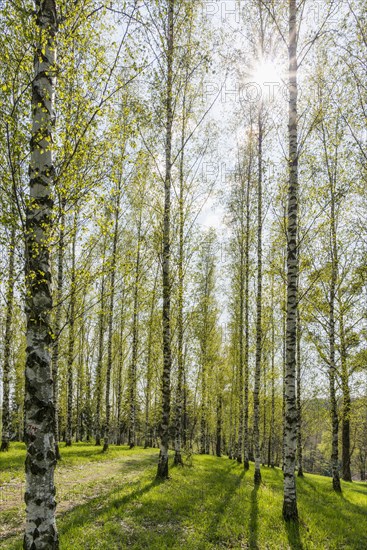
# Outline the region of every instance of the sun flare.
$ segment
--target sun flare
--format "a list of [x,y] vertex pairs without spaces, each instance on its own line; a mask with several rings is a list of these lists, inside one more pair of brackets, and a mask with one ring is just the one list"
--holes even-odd
[[263,86],[270,83],[280,83],[281,78],[279,68],[272,62],[268,61],[264,61],[255,68],[253,75],[253,79],[258,85]]

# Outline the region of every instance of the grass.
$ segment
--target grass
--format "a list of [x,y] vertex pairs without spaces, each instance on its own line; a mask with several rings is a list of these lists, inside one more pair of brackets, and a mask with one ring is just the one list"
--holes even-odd
[[[286,525],[281,517],[282,501],[282,472],[278,469],[262,468],[263,482],[257,490],[253,484],[253,469],[245,473],[241,465],[229,459],[195,455],[192,466],[171,467],[171,479],[163,483],[155,481],[157,450],[113,448],[105,455],[91,445],[79,444],[62,450],[63,458],[62,465],[58,466],[57,478],[59,499],[58,525],[62,550],[126,549],[147,550],[177,549],[182,550],[242,549],[367,550],[367,485],[362,483],[342,484],[343,494],[338,496],[332,491],[330,478],[306,474],[304,479],[297,479],[300,519],[299,525]],[[16,511],[12,506],[2,511],[0,502],[0,524],[11,525],[12,517],[17,517],[17,529],[8,531],[14,535],[6,538],[4,531],[0,547],[9,550],[21,549],[21,537],[18,514],[24,515],[22,503]],[[3,472],[6,465],[5,477],[18,480],[22,477],[24,450],[16,444],[8,455],[0,455],[0,479],[4,481]],[[66,481],[70,487],[65,490]]]

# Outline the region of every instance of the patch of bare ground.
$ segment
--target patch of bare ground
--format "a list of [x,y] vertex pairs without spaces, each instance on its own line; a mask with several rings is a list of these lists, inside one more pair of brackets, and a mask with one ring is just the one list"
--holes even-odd
[[[141,471],[156,460],[156,453],[141,455],[129,455],[125,457],[119,457],[112,460],[94,461],[75,466],[63,466],[62,461],[56,470],[55,477],[57,493],[57,516],[64,514],[76,507],[96,498],[108,493],[112,490],[136,479]],[[25,484],[23,480],[14,479],[0,487],[0,541],[16,535],[23,530],[25,517],[24,492]]]

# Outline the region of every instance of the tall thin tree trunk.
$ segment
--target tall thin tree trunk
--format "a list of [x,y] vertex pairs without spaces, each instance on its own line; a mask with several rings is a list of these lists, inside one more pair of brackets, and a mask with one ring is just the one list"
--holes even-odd
[[336,334],[335,327],[335,311],[336,291],[338,272],[338,260],[336,234],[335,215],[335,196],[332,181],[331,184],[331,199],[330,206],[331,210],[330,214],[331,218],[330,230],[331,234],[331,276],[330,289],[329,312],[329,345],[330,349],[329,364],[330,403],[330,408],[332,427],[332,447],[331,460],[333,487],[336,492],[341,492],[341,486],[340,482],[338,461],[339,457],[338,441],[339,429],[339,420],[338,415],[335,383],[336,385],[336,369],[335,346],[335,338]]
[[123,343],[125,323],[124,315],[125,307],[124,309],[125,293],[123,288],[121,299],[120,326],[120,334],[119,351],[118,358],[117,381],[117,422],[117,439],[116,444],[121,446],[122,442],[122,426],[121,419],[122,397],[122,375],[124,358],[123,349]]
[[[285,393],[286,383],[286,369],[287,347],[287,287],[285,283],[284,286],[283,306],[282,333],[283,346],[282,353],[282,469],[284,473],[285,457],[285,443],[286,439],[285,434],[286,421],[285,417],[286,411],[286,397]],[[284,267],[285,269],[284,273],[286,273],[286,256],[285,259],[285,263]]]
[[98,355],[96,373],[96,407],[95,430],[95,442],[96,446],[101,446],[101,412],[102,390],[102,378],[103,356],[104,338],[105,316],[104,308],[105,306],[105,275],[102,274],[100,301],[99,326],[98,347]]
[[206,360],[204,354],[204,358],[201,370],[201,396],[200,419],[200,454],[206,454],[206,434],[207,430],[206,411],[207,400],[206,375]]
[[170,264],[171,254],[170,250],[171,242],[170,230],[171,220],[171,182],[172,160],[172,136],[173,114],[173,66],[174,44],[174,0],[168,0],[166,50],[167,72],[166,105],[166,135],[165,158],[164,209],[163,232],[162,282],[163,286],[163,306],[162,310],[163,330],[163,362],[162,387],[162,415],[160,427],[160,452],[157,473],[157,478],[164,479],[168,478],[169,425],[171,404],[171,391],[170,387],[171,381],[172,356],[171,347],[171,283]]
[[289,134],[289,156],[288,160],[289,172],[287,230],[287,318],[285,392],[285,445],[284,468],[284,489],[283,516],[286,521],[298,519],[295,473],[297,430],[296,383],[296,351],[297,329],[298,285],[299,260],[298,253],[298,138],[298,122],[297,105],[298,101],[297,72],[297,5],[296,0],[289,0],[289,124],[288,128]]
[[234,439],[233,430],[234,408],[234,400],[235,386],[234,382],[235,378],[235,366],[233,362],[232,366],[232,370],[231,377],[232,381],[230,395],[230,399],[229,422],[229,431],[228,454],[229,458],[232,459],[234,458]]
[[184,363],[183,356],[184,334],[183,308],[184,302],[184,219],[184,165],[185,143],[186,117],[186,94],[188,75],[186,75],[185,87],[183,101],[183,115],[181,135],[181,149],[179,173],[179,245],[178,272],[178,301],[177,322],[178,342],[177,357],[178,367],[176,397],[175,432],[175,450],[174,463],[183,465],[181,453],[182,435],[182,414]]
[[272,272],[271,287],[271,417],[270,424],[269,447],[269,464],[273,469],[274,465],[274,456],[275,434],[275,331],[274,308],[274,275]]
[[329,332],[329,343],[330,347],[329,368],[330,400],[330,407],[332,426],[332,448],[331,461],[332,471],[333,487],[336,492],[341,492],[341,488],[338,467],[338,432],[339,425],[335,385],[336,370],[335,357],[335,316],[334,312],[335,304],[335,288],[336,278],[334,274],[334,268],[332,268],[332,278],[330,291]]
[[133,309],[132,336],[132,354],[129,377],[129,446],[131,450],[136,444],[136,396],[137,374],[138,342],[138,316],[139,294],[140,266],[141,244],[142,216],[142,207],[140,209],[138,225],[137,246],[135,269],[135,279],[134,286]]
[[144,447],[147,448],[152,446],[152,436],[151,413],[150,408],[152,388],[152,356],[154,319],[156,304],[156,291],[158,274],[158,270],[157,270],[154,282],[151,305],[149,322],[148,339],[147,347],[148,347],[147,355],[146,388],[145,413],[145,438]]
[[14,301],[15,271],[15,252],[16,230],[16,219],[12,218],[12,223],[9,247],[9,254],[8,277],[6,291],[6,312],[5,323],[4,346],[3,375],[2,384],[3,388],[2,415],[2,438],[0,451],[8,451],[9,449],[11,423],[10,408],[10,358],[12,334],[13,309]]
[[[237,458],[237,463],[242,463],[242,459],[244,451],[243,445],[244,427],[244,287],[245,255],[243,247],[244,235],[243,219],[241,213],[241,226],[240,249],[240,271],[239,275],[240,279],[239,300],[239,324],[238,328],[239,348],[239,355],[238,359],[239,369],[239,426],[238,435]],[[241,187],[241,199],[244,190]]]
[[[183,445],[186,446],[187,444],[187,435],[189,427],[188,401],[188,393],[187,380],[186,371],[184,367],[183,372],[183,426],[183,430],[182,437]],[[185,351],[183,362],[184,360],[184,364],[185,366],[185,361],[186,353]]]
[[249,470],[249,307],[250,303],[249,298],[250,260],[250,192],[252,169],[252,135],[250,135],[250,152],[247,177],[246,196],[246,219],[244,263],[245,261],[244,288],[244,439],[243,443],[244,465],[245,470]]
[[340,327],[340,345],[341,367],[341,377],[343,398],[342,413],[342,477],[344,481],[352,482],[351,468],[350,463],[351,454],[350,445],[350,424],[351,404],[351,400],[349,384],[349,378],[347,362],[347,355],[345,338],[344,317],[342,309],[342,305],[340,302],[340,314],[339,312],[340,319],[339,323]]
[[91,396],[92,392],[91,373],[91,369],[89,363],[89,354],[87,354],[86,361],[86,384],[85,407],[86,429],[86,440],[89,441],[92,435],[92,400]]
[[260,386],[261,362],[262,356],[262,169],[262,161],[263,129],[262,124],[262,109],[260,106],[258,120],[258,206],[257,221],[258,225],[257,246],[257,287],[256,310],[256,344],[255,367],[254,396],[254,414],[253,429],[254,445],[255,465],[254,480],[255,484],[259,484],[261,480],[260,464],[261,460],[260,451],[260,402],[259,398]]
[[56,462],[54,432],[54,423],[55,413],[53,401],[53,390],[50,349],[52,345],[52,333],[50,321],[52,306],[50,252],[49,247],[53,205],[52,196],[52,188],[54,181],[53,131],[55,124],[55,86],[57,17],[55,0],[35,1],[35,11],[38,34],[34,55],[34,79],[32,83],[32,126],[30,172],[30,193],[26,213],[26,291],[27,339],[25,378],[25,440],[27,448],[26,465],[26,488],[25,492],[26,512],[26,522],[24,540],[24,549],[29,550],[53,550],[58,548],[58,538],[55,519],[55,496],[54,473]]
[[216,456],[221,458],[222,440],[222,429],[223,419],[222,415],[223,403],[223,398],[220,390],[217,399],[217,411],[216,438]]
[[267,391],[266,368],[266,364],[264,361],[263,370],[263,427],[262,450],[262,462],[263,466],[265,466],[266,458],[266,447],[267,435],[266,431],[267,425]]
[[298,309],[297,314],[297,349],[296,353],[297,369],[297,432],[297,447],[298,469],[298,477],[303,477],[303,460],[302,437],[302,411],[301,388],[301,336],[302,338],[301,325],[300,313]]
[[52,366],[53,386],[54,396],[55,418],[55,447],[56,459],[60,461],[61,457],[59,447],[59,418],[58,395],[58,375],[59,353],[61,325],[62,305],[63,281],[64,259],[65,220],[65,215],[66,199],[62,197],[60,198],[59,213],[59,239],[57,253],[57,278],[56,301],[56,307],[54,327],[54,342],[52,352]]
[[75,213],[74,218],[72,242],[72,256],[71,260],[72,264],[71,269],[70,295],[69,306],[69,337],[68,348],[67,371],[67,416],[66,439],[66,446],[72,446],[73,413],[73,393],[74,385],[73,380],[74,374],[73,370],[74,366],[75,327],[75,310],[76,288],[76,248],[77,226],[77,213]]
[[118,184],[116,201],[114,227],[112,253],[110,279],[110,305],[108,315],[108,331],[107,354],[106,387],[106,421],[104,438],[103,453],[108,450],[110,435],[111,400],[110,399],[111,374],[112,370],[112,351],[113,329],[114,304],[115,298],[115,283],[116,273],[117,251],[119,224],[120,206],[121,184],[121,177]]

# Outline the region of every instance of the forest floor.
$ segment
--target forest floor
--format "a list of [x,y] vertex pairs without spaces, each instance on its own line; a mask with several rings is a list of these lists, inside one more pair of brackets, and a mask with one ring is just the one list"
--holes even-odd
[[[62,458],[56,472],[60,550],[116,550],[120,549],[149,550],[177,549],[184,550],[240,549],[277,550],[287,549],[367,550],[367,483],[342,483],[343,495],[337,495],[332,491],[330,478],[306,474],[303,479],[297,479],[300,520],[299,525],[286,525],[282,519],[282,473],[280,469],[262,468],[262,484],[257,490],[253,483],[253,465],[247,473],[240,464],[227,458],[194,455],[191,464],[184,467],[171,467],[171,479],[162,483],[155,481],[157,450],[111,446],[106,455],[93,445],[76,444],[69,448],[61,448]],[[13,444],[10,453],[0,453],[0,547],[5,550],[20,549],[24,515],[24,445]]]

